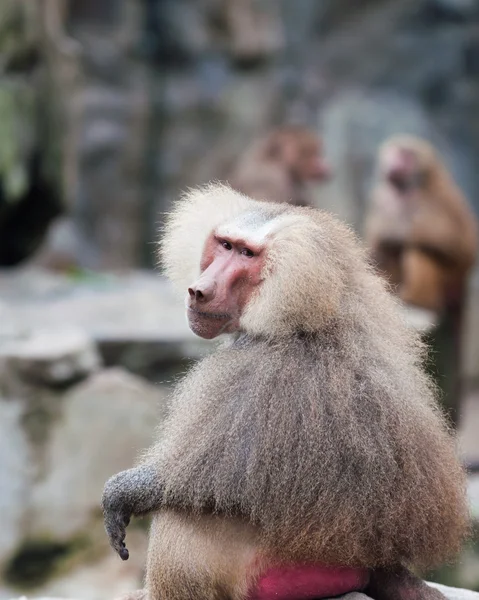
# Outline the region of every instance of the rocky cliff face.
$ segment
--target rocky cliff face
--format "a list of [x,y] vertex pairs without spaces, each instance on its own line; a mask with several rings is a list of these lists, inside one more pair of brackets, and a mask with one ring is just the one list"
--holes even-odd
[[[147,521],[136,520],[129,534],[133,559],[123,564],[108,546],[100,506],[100,499],[105,481],[114,474],[133,465],[140,455],[153,441],[155,429],[165,416],[167,396],[172,377],[185,369],[185,357],[198,358],[212,346],[195,338],[186,325],[182,306],[174,297],[165,282],[155,275],[140,273],[126,277],[100,276],[76,282],[67,277],[27,270],[0,276],[0,505],[2,528],[0,552],[0,600],[20,591],[87,599],[112,598],[140,586],[144,566],[147,541]],[[143,375],[154,381],[154,386],[139,375]]]
[[[369,0],[360,4],[351,0],[322,1],[245,0],[127,0],[99,3],[72,0],[67,11],[55,0],[33,15],[28,3],[6,2],[0,14],[0,47],[8,49],[9,59],[0,65],[0,102],[12,80],[28,83],[39,76],[43,86],[30,88],[39,109],[22,118],[29,105],[6,100],[3,104],[23,124],[24,136],[4,135],[2,144],[12,140],[13,150],[0,153],[0,180],[5,198],[0,201],[0,214],[6,214],[8,197],[20,207],[25,200],[25,185],[32,176],[24,165],[35,150],[49,166],[53,155],[61,175],[55,180],[70,224],[63,221],[53,228],[43,258],[50,251],[93,268],[129,267],[152,262],[151,242],[172,199],[187,186],[223,176],[250,139],[280,121],[300,121],[324,132],[327,150],[336,168],[337,178],[318,196],[318,203],[333,209],[360,229],[363,205],[368,192],[374,154],[378,143],[389,133],[405,130],[425,135],[439,146],[464,189],[478,210],[479,181],[475,162],[479,141],[479,10],[477,0]],[[12,23],[22,24],[15,44],[10,43]]]

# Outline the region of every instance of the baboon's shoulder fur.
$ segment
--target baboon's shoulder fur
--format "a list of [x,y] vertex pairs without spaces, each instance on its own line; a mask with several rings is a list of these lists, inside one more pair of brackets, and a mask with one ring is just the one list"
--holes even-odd
[[433,403],[426,379],[415,368],[401,374],[401,368],[379,358],[346,351],[340,331],[320,340],[295,339],[284,345],[244,339],[202,361],[178,387],[161,444],[161,471],[166,480],[166,503],[191,509],[240,514],[261,525],[265,541],[276,554],[333,563],[371,566],[404,562],[426,567],[441,562],[458,550],[467,524],[463,474],[455,455],[454,443]]

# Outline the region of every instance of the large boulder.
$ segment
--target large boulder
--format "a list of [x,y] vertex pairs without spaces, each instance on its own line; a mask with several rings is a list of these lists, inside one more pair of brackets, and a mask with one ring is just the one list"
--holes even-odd
[[[479,600],[479,593],[469,590],[456,588],[452,587],[448,587],[443,585],[431,583],[430,585],[436,588],[443,593],[447,600]],[[353,593],[342,596],[343,600],[370,600],[369,597],[364,594],[360,593]]]
[[79,329],[65,327],[57,330],[31,329],[23,334],[4,341],[0,346],[0,376],[4,382],[8,380],[15,389],[15,381],[29,381],[37,384],[51,386],[63,386],[83,378],[99,368],[100,364],[100,358],[95,345],[85,332]]
[[19,545],[24,533],[25,502],[31,489],[32,479],[32,462],[31,451],[26,434],[22,427],[22,405],[20,401],[0,397],[0,513],[2,517],[2,542],[0,546],[0,570],[2,570],[9,558]]
[[98,516],[101,494],[105,481],[114,474],[132,466],[142,450],[151,445],[155,428],[165,412],[165,392],[119,369],[110,369],[101,372],[66,393],[62,400],[62,410],[52,431],[45,458],[45,476],[33,489],[31,500],[31,511],[29,535],[34,538],[42,536],[64,541],[77,534],[88,531],[91,521]]
[[[83,329],[63,328],[60,319],[55,328],[38,330],[24,322],[25,330],[13,326],[0,340],[0,508],[4,517],[0,564],[5,584],[24,589],[36,588],[41,593],[69,596],[81,588],[84,599],[96,600],[99,594],[107,598],[110,592],[118,595],[141,584],[147,541],[147,528],[141,522],[131,523],[129,538],[133,559],[126,568],[120,569],[121,562],[108,547],[100,507],[100,499],[104,483],[112,475],[133,465],[141,453],[153,440],[155,428],[165,415],[167,390],[161,386],[155,386],[120,368],[102,369],[96,345]],[[8,590],[0,585],[0,598],[8,597]]]
[[[21,354],[21,369],[40,369],[42,377],[65,379],[84,369],[91,370],[95,365],[94,352],[88,344],[95,343],[105,365],[121,365],[138,374],[150,377],[156,381],[163,377],[165,367],[184,362],[185,358],[192,359],[201,357],[212,348],[212,344],[195,336],[188,328],[182,302],[173,292],[168,282],[156,274],[138,271],[120,275],[83,273],[75,277],[56,274],[37,268],[27,268],[11,272],[0,272],[0,317],[2,324],[0,335],[0,364],[3,349],[10,356],[9,361],[15,363],[15,355]],[[74,353],[70,359],[65,355],[61,364],[56,357],[60,353]],[[32,362],[25,357],[28,353],[37,357]],[[52,356],[47,360],[41,356],[42,351]],[[54,366],[59,372],[46,374]]]

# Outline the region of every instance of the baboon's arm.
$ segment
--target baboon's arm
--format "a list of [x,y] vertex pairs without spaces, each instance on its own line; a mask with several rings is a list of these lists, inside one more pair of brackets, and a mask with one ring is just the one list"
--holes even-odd
[[140,516],[145,515],[160,508],[163,500],[163,487],[159,479],[157,471],[153,465],[147,463],[119,473],[109,479],[105,485],[101,503],[103,511],[106,531],[112,548],[118,553],[123,560],[128,560],[129,554],[124,542],[127,527],[130,521],[131,516]]

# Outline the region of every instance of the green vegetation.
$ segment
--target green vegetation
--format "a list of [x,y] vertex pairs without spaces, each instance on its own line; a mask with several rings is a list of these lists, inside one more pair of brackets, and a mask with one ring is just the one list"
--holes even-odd
[[0,84],[0,177],[6,202],[14,202],[22,197],[28,188],[29,150],[32,145],[34,134],[34,96],[30,87],[12,80],[3,79]]

